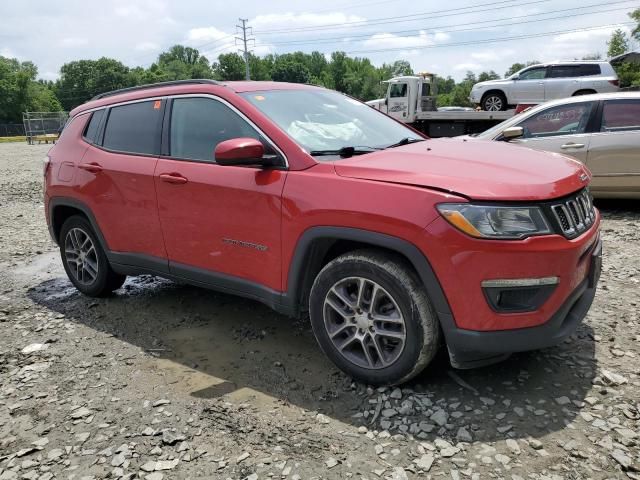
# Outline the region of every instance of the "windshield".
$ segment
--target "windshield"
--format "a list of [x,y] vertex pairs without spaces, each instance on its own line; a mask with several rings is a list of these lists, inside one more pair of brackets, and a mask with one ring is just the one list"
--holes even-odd
[[334,91],[319,89],[278,90],[242,93],[244,97],[263,112],[303,148],[309,152],[325,152],[351,148],[358,150],[364,149],[372,151],[392,145],[404,139],[421,139],[420,135],[365,104]]

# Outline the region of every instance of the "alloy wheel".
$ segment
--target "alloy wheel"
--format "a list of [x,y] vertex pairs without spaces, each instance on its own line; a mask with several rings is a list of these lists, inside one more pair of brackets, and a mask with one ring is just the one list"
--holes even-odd
[[405,346],[406,334],[405,320],[397,302],[387,290],[372,280],[360,277],[349,277],[336,282],[329,290],[325,297],[323,309],[324,325],[330,339],[338,352],[347,360],[360,367],[370,369],[380,369],[392,365],[401,354]]
[[486,111],[501,111],[503,106],[503,102],[502,98],[496,95],[495,95],[488,97],[485,101],[485,107]]
[[96,280],[98,273],[98,259],[96,249],[90,236],[80,228],[76,227],[69,230],[65,238],[65,260],[71,273],[76,281],[84,285],[90,285]]

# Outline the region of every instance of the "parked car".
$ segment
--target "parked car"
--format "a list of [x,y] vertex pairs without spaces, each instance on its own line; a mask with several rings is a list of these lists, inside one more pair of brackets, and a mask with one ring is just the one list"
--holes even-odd
[[476,136],[479,139],[505,141],[535,149],[559,153],[571,156],[586,164],[593,174],[590,189],[594,197],[627,198],[640,198],[640,92],[621,92],[613,94],[600,94],[563,99],[537,106]]
[[600,219],[587,190],[589,170],[574,160],[559,162],[554,155],[521,148],[518,163],[513,162],[514,147],[503,143],[432,140],[360,102],[336,92],[313,86],[267,82],[219,82],[193,80],[126,89],[102,95],[71,111],[71,119],[45,162],[45,210],[51,235],[58,244],[66,274],[78,290],[89,296],[104,296],[122,286],[126,275],[151,274],[256,299],[289,316],[309,314],[313,331],[322,350],[346,373],[368,384],[396,384],[412,378],[430,362],[441,343],[446,344],[453,366],[464,368],[499,361],[512,352],[555,345],[573,332],[592,304],[600,271]]
[[587,94],[615,92],[619,90],[619,83],[618,78],[612,66],[607,61],[582,61],[541,64],[530,66],[516,73],[505,79],[493,80],[476,83],[472,88],[470,95],[470,101],[481,106],[482,110],[493,111],[506,110],[519,104],[536,104],[551,100]]

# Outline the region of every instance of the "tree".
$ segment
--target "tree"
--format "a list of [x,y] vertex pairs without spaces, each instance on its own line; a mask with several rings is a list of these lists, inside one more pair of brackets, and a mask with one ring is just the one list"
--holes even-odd
[[602,55],[598,52],[589,54],[583,56],[581,60],[591,61],[594,60],[600,60],[602,59]]
[[217,64],[215,64],[214,69],[217,77],[222,80],[241,80],[245,79],[245,63],[242,57],[236,53],[230,53],[228,54],[223,54],[219,55]]
[[345,77],[347,72],[346,57],[347,59],[346,53],[338,51],[331,54],[331,60],[329,64],[329,71],[331,80],[334,88],[339,91],[344,92],[346,91]]
[[201,55],[197,49],[180,45],[174,45],[167,51],[160,54],[157,63],[160,69],[164,72],[164,76],[166,80],[174,80],[203,78],[212,78],[213,74],[211,67],[207,58]]
[[628,44],[628,40],[626,34],[620,29],[616,29],[612,34],[611,39],[607,43],[608,49],[607,54],[609,58],[610,58],[626,53],[629,48]]
[[272,77],[273,81],[299,83],[308,83],[310,78],[309,69],[301,62],[285,58],[281,60],[277,60],[272,71]]
[[633,29],[631,33],[632,37],[639,41],[640,41],[640,8],[639,8],[629,13],[629,15],[637,24],[635,28]]
[[499,79],[500,77],[495,71],[491,70],[488,72],[481,72],[478,77],[478,82],[481,82],[491,80]]

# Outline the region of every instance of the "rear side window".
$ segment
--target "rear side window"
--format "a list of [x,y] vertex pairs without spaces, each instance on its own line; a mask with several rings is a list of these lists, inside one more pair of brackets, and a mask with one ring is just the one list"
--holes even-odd
[[104,135],[103,147],[117,151],[142,154],[159,154],[160,136],[161,110],[159,101],[147,101],[110,108]]
[[601,69],[600,65],[596,64],[583,64],[581,65],[580,66],[580,76],[585,76],[600,75],[601,73]]
[[558,65],[556,66],[552,66],[550,70],[550,78],[567,78],[580,76],[580,65]]
[[104,116],[105,110],[98,110],[93,112],[85,130],[84,136],[87,141],[95,144],[97,140],[97,136],[99,129],[100,124]]
[[604,102],[602,117],[601,131],[605,132],[626,131],[631,131],[640,130],[640,100],[613,100]]
[[[258,132],[233,110],[221,102],[212,99],[195,97],[175,99],[172,106],[170,134],[170,157],[206,161],[214,163],[214,150],[218,143],[234,138],[247,137],[262,140]],[[269,150],[266,144],[264,150]]]

